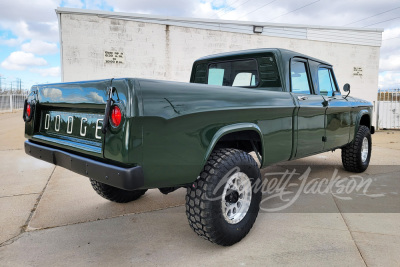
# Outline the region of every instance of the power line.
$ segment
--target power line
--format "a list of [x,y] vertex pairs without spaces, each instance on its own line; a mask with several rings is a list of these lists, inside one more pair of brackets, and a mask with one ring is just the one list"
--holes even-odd
[[345,26],[359,22],[373,17],[379,16],[379,15],[387,13],[400,8],[400,7],[395,7],[397,8],[387,10],[387,11],[382,12],[368,17],[355,21],[351,22],[347,24],[342,25]]
[[267,6],[272,3],[277,1],[278,0],[274,0],[270,2],[259,7],[255,9],[250,12],[249,12],[242,16],[237,19],[239,19],[248,15],[265,7],[266,6]]
[[320,1],[321,0],[318,0],[313,2],[298,8],[294,10],[293,10],[281,15],[267,21],[271,21],[283,16],[284,16],[293,12],[295,12],[301,9],[311,5]]
[[395,17],[397,18],[394,18],[387,20],[371,24],[364,26],[363,27],[363,28],[371,26],[378,24],[379,24],[390,21],[395,20],[400,18],[400,17]]
[[252,0],[248,0],[244,2],[243,3],[236,7],[235,8],[235,9],[229,11],[221,15],[222,16],[224,16],[232,12],[238,8],[242,6],[248,2]]

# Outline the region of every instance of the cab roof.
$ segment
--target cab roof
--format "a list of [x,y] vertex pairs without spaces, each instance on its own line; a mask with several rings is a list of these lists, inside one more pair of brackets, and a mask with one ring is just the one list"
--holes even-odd
[[262,48],[258,49],[254,49],[244,50],[229,52],[221,53],[210,55],[198,59],[194,62],[207,61],[212,61],[218,59],[223,59],[227,58],[231,59],[237,57],[242,57],[247,55],[267,53],[273,53],[281,56],[283,60],[291,58],[296,57],[306,58],[323,64],[331,66],[331,64],[327,62],[308,56],[294,51],[285,49],[277,48]]

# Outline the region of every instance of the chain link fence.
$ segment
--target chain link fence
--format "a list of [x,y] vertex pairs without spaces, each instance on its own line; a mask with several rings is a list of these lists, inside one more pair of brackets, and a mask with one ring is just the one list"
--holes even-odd
[[11,95],[0,95],[0,111],[1,113],[6,112],[12,112],[15,110],[22,110],[24,107],[24,100],[26,99],[27,95],[28,94],[13,94]]

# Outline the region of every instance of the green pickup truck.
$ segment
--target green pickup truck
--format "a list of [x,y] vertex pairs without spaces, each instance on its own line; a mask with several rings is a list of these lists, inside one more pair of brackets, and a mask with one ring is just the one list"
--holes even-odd
[[151,188],[158,188],[164,195],[182,187],[187,188],[186,203],[186,212],[191,228],[200,236],[219,245],[231,245],[241,240],[251,229],[257,217],[262,193],[254,186],[261,182],[260,169],[273,164],[341,148],[343,167],[350,172],[363,172],[368,167],[371,154],[371,135],[375,131],[371,125],[372,103],[349,96],[350,86],[346,84],[341,94],[332,67],[329,63],[285,49],[255,49],[207,56],[194,61],[189,83],[174,82],[136,78],[126,78],[51,84],[33,86],[25,103],[23,118],[25,122],[25,151],[29,155],[68,169],[89,178],[95,191],[104,198],[116,202],[123,203],[136,200]]

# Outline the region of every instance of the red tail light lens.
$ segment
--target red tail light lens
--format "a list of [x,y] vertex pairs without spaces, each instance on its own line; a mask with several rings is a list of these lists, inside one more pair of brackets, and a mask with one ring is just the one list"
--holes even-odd
[[28,104],[27,103],[26,109],[26,113],[29,118],[31,115],[31,106]]
[[120,125],[122,116],[120,108],[118,106],[114,106],[112,109],[111,114],[111,121],[113,126],[118,127]]

